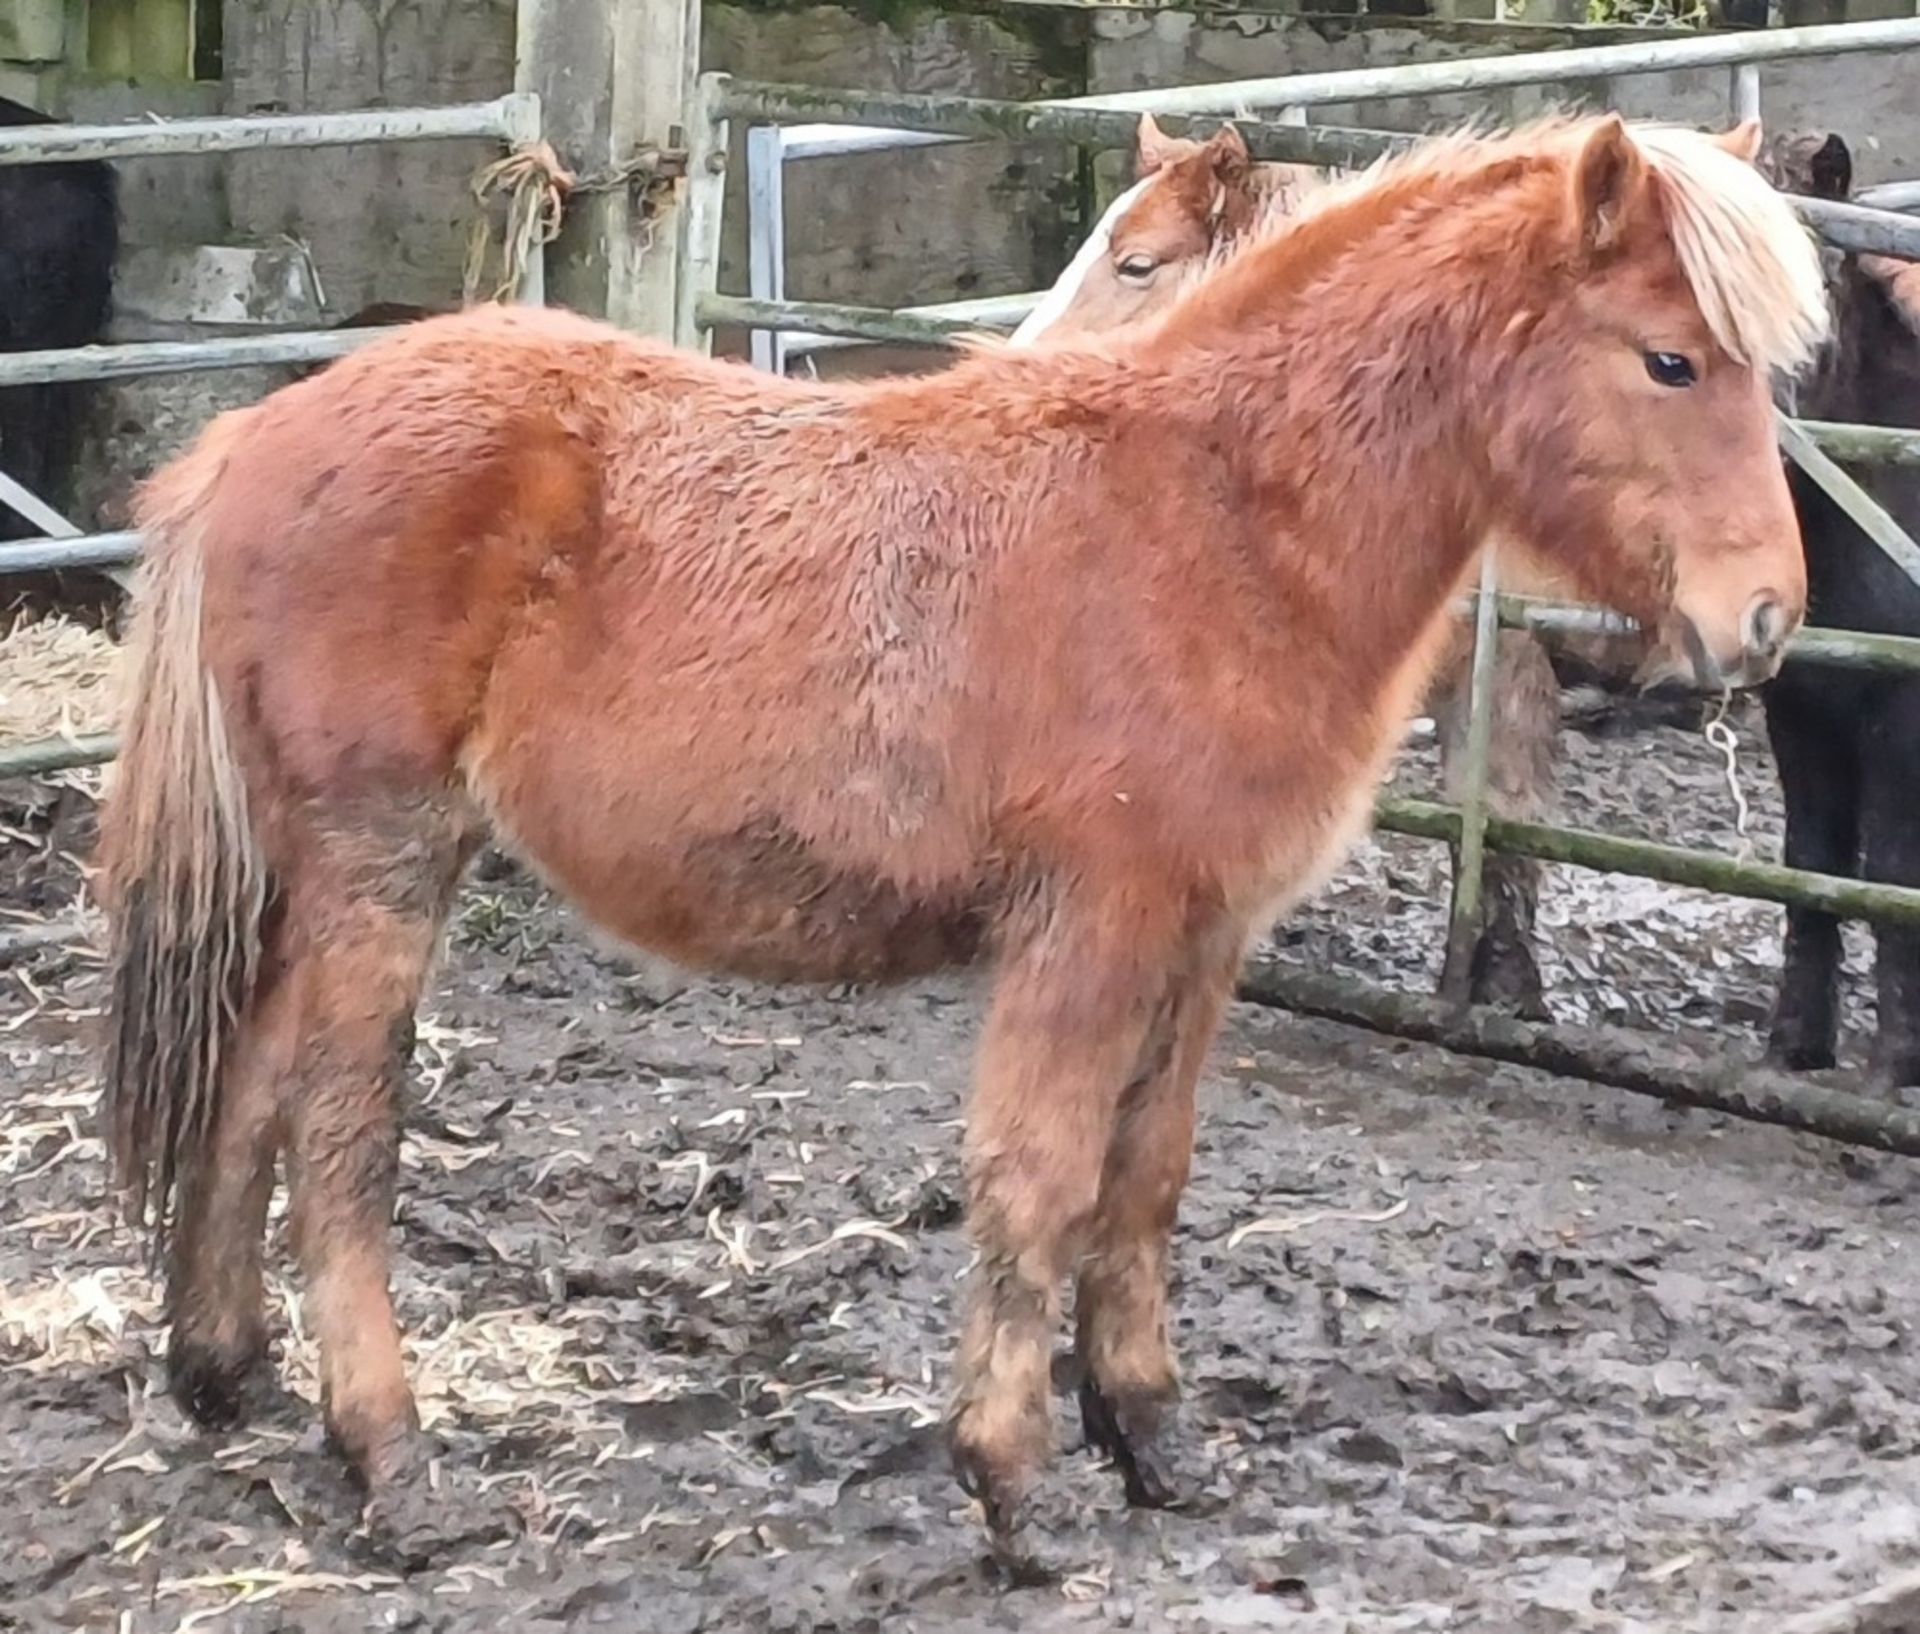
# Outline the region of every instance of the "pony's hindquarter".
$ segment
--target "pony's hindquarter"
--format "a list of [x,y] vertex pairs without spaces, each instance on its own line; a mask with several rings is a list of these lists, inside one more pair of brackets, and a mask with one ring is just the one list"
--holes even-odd
[[144,515],[144,590],[130,645],[133,656],[124,742],[102,823],[100,888],[110,921],[111,989],[105,1083],[114,1157],[134,1209],[163,1242],[174,1220],[176,1190],[193,1184],[216,1111],[223,1064],[258,980],[271,879],[252,826],[245,777],[236,761],[224,701],[203,661],[201,513],[219,470],[217,454],[205,448],[155,491]]
[[477,563],[419,528],[465,475],[468,507],[500,499],[522,470],[485,467],[485,436],[449,437],[440,462],[413,462],[411,498],[398,465],[409,451],[362,427],[357,454],[340,456],[315,435],[315,415],[353,392],[323,375],[262,406],[217,422],[192,453],[157,480],[142,503],[148,562],[124,755],[105,811],[101,870],[112,933],[106,1093],[119,1174],[166,1264],[171,1388],[200,1423],[227,1427],[245,1417],[248,1378],[267,1350],[260,1261],[276,1156],[287,1150],[293,1233],[323,1354],[322,1394],[333,1434],[371,1474],[404,1460],[412,1419],[387,1287],[387,1242],[397,1164],[396,1092],[411,1049],[411,1018],[475,821],[451,774],[460,721],[471,713],[477,668],[455,637],[481,641],[465,616],[503,570],[499,549]]
[[[236,756],[225,699],[203,659],[204,515],[239,416],[212,429],[195,455],[169,472],[146,500],[144,593],[134,627],[124,744],[103,818],[100,885],[111,928],[105,1098],[115,1169],[136,1216],[151,1226],[154,1257],[169,1259],[169,1307],[175,1326],[174,1387],[197,1417],[214,1422],[232,1417],[231,1391],[217,1380],[238,1381],[265,1345],[256,1284],[252,1301],[216,1298],[222,1277],[205,1252],[236,1227],[228,1197],[256,1194],[261,1230],[272,1160],[261,1129],[236,1149],[232,1067],[260,989],[274,882],[256,834],[245,774]],[[245,1251],[228,1268],[247,1280]]]

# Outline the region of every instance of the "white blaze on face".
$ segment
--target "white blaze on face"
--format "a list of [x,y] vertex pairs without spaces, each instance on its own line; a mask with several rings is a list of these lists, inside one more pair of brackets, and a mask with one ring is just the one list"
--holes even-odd
[[1069,309],[1082,287],[1091,268],[1108,254],[1114,229],[1125,214],[1154,182],[1156,175],[1150,175],[1135,182],[1115,199],[1105,212],[1091,235],[1080,247],[1058,280],[1009,337],[1009,345],[1028,348]]

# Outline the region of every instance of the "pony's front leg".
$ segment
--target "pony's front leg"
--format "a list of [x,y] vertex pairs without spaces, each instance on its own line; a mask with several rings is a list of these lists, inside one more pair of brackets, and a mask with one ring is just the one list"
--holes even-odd
[[1050,1356],[1062,1282],[1087,1243],[1117,1109],[1168,982],[1163,916],[1116,897],[1054,907],[1034,934],[1014,946],[1003,964],[982,1043],[967,1137],[970,1224],[978,1254],[957,1362],[949,1436],[962,1486],[981,1500],[996,1541],[1006,1541],[1019,1503],[1051,1449]]
[[1167,1298],[1170,1238],[1191,1165],[1197,1082],[1238,969],[1243,937],[1217,938],[1172,982],[1122,1100],[1108,1150],[1089,1250],[1079,1272],[1076,1303],[1076,1347],[1082,1371],[1079,1389],[1083,1426],[1089,1444],[1110,1456],[1123,1477],[1129,1504],[1162,1507],[1178,1498],[1157,1447],[1163,1415],[1178,1394],[1178,1370],[1168,1335]]
[[320,1353],[322,1407],[329,1437],[362,1477],[377,1509],[400,1502],[420,1463],[415,1408],[405,1375],[389,1284],[389,1241],[397,1178],[399,1092],[411,1053],[414,1012],[437,930],[437,918],[376,903],[334,901],[303,917],[309,938],[292,974],[300,993],[300,1044],[290,1086],[292,1229],[305,1283],[305,1312]]

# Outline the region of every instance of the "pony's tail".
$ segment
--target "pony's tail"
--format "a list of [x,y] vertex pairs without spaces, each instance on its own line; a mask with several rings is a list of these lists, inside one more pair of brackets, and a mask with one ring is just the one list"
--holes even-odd
[[206,512],[222,467],[215,431],[144,496],[145,590],[130,646],[132,690],[102,824],[99,882],[109,921],[109,988],[104,1088],[113,1165],[135,1224],[149,1226],[154,1260],[164,1253],[180,1195],[209,1158],[227,1056],[256,992],[271,881],[249,817],[245,782],[236,762],[219,692],[202,659],[202,598]]

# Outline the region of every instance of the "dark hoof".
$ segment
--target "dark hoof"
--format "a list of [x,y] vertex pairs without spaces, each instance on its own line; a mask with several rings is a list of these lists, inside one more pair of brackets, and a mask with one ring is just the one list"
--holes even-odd
[[1546,1002],[1544,984],[1535,961],[1523,947],[1502,946],[1490,940],[1483,940],[1476,951],[1469,983],[1469,1002],[1487,1006],[1526,1022],[1549,1023],[1554,1019]]
[[1831,1069],[1836,1065],[1836,1051],[1832,1045],[1811,1044],[1789,1039],[1776,1038],[1770,1041],[1764,1057],[1769,1066],[1793,1072],[1804,1072]]
[[992,1468],[978,1450],[955,1438],[950,1441],[951,1458],[957,1482],[965,1494],[981,1504],[985,1522],[997,1560],[1008,1549],[1017,1530],[1022,1494],[1018,1487]]
[[1539,987],[1517,989],[1503,984],[1474,990],[1470,995],[1471,1002],[1488,1006],[1522,1021],[1540,1024],[1551,1024],[1554,1018]]
[[1062,1581],[1064,1574],[1062,1570],[1016,1544],[1011,1538],[993,1537],[988,1567],[996,1586],[1006,1590],[1026,1590],[1053,1587]]
[[262,1343],[237,1352],[219,1349],[176,1338],[170,1345],[167,1358],[169,1391],[182,1410],[195,1423],[208,1431],[225,1432],[240,1428],[251,1418],[266,1384],[266,1346]]
[[1871,1064],[1870,1075],[1875,1085],[1890,1094],[1920,1086],[1920,1060],[1904,1051],[1896,1055],[1878,1053]]
[[1129,1403],[1112,1399],[1089,1378],[1080,1382],[1078,1394],[1084,1432],[1088,1445],[1109,1458],[1121,1474],[1128,1505],[1138,1508],[1168,1509],[1179,1505],[1182,1496],[1157,1442],[1162,1405],[1159,1401]]

